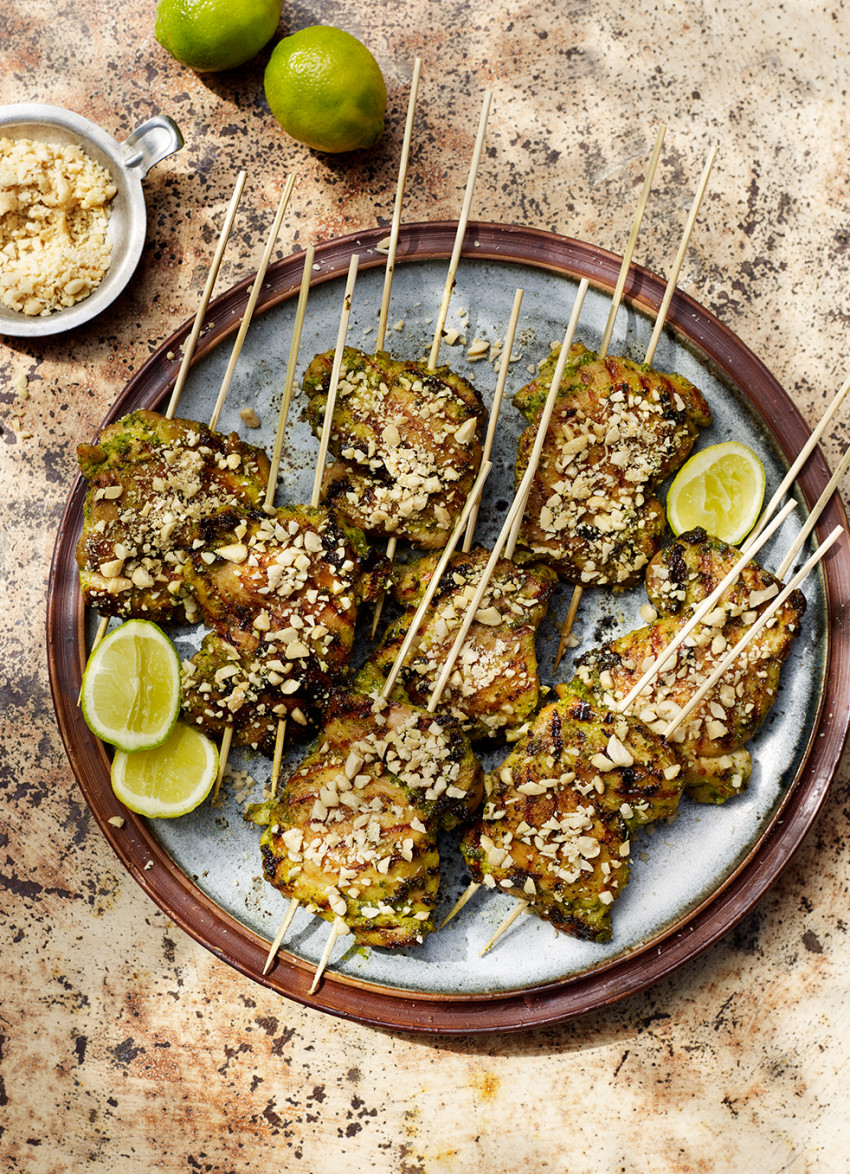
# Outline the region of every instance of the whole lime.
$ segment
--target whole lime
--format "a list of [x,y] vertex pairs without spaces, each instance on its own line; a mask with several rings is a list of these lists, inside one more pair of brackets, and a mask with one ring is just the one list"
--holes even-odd
[[158,0],[155,28],[155,35],[160,44],[180,62],[198,72],[215,72],[236,67],[253,58],[273,36],[280,21],[283,0]]
[[293,138],[318,151],[337,153],[372,146],[383,131],[387,96],[384,80],[379,66],[365,45],[349,33],[335,27],[312,26],[285,38],[275,47],[265,71],[265,94],[273,115]]

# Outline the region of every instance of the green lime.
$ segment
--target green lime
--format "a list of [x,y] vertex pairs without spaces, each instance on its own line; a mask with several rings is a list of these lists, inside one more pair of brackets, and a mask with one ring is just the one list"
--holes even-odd
[[180,62],[198,72],[215,72],[239,66],[256,55],[276,32],[281,16],[282,0],[158,0],[155,28],[155,35],[160,44]]
[[129,754],[119,751],[114,754],[111,772],[112,788],[118,799],[134,812],[152,818],[172,818],[186,814],[199,805],[208,795],[217,776],[218,754],[215,745],[196,728],[178,723],[165,743],[155,748]]
[[179,656],[169,638],[152,621],[130,620],[108,633],[96,646],[90,656],[83,678],[80,701],[84,718],[90,729],[100,738],[124,751],[133,752],[158,746],[166,740],[176,723],[181,703],[180,675],[181,667]]
[[674,479],[667,498],[667,515],[671,528],[677,535],[699,526],[709,534],[733,545],[739,543],[751,530],[760,512],[765,490],[765,472],[762,462],[752,450],[739,442],[729,441],[698,452],[685,463]]
[[336,27],[312,26],[285,38],[275,47],[265,71],[265,94],[273,115],[291,136],[315,150],[334,153],[369,147],[374,144],[383,131],[387,94],[380,68],[369,50],[353,36]]

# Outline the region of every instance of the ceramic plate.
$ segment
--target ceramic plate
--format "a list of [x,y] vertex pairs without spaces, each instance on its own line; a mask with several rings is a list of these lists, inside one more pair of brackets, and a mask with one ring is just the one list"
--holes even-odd
[[[417,949],[395,952],[338,945],[327,976],[314,997],[307,993],[329,924],[300,910],[270,975],[261,977],[269,943],[284,912],[285,900],[262,879],[257,828],[243,820],[245,805],[261,798],[271,770],[266,759],[236,751],[230,758],[235,773],[220,803],[176,821],[149,821],[127,814],[111,793],[107,751],[84,727],[77,704],[81,671],[97,617],[83,615],[74,560],[85,487],[79,479],[70,495],[56,545],[48,612],[51,679],[60,727],[80,787],[98,822],[129,872],[167,914],[223,960],[278,992],[335,1014],[407,1030],[462,1033],[513,1030],[570,1018],[638,991],[697,954],[736,923],[775,879],[812,823],[837,764],[848,728],[848,635],[836,622],[850,593],[850,563],[846,536],[806,584],[808,615],[784,671],[779,700],[750,748],[756,765],[748,793],[719,809],[682,801],[676,821],[640,836],[634,847],[631,882],[613,910],[614,940],[601,946],[567,938],[532,916],[524,916],[483,959],[478,953],[514,903],[508,895],[481,890],[461,914]],[[498,427],[494,467],[476,537],[494,541],[512,495],[515,446],[524,422],[509,400],[564,332],[582,276],[591,281],[577,336],[594,348],[601,339],[621,259],[595,247],[542,232],[495,225],[469,227],[446,326],[459,332],[460,341],[441,348],[440,360],[472,378],[489,404],[497,377],[491,361],[468,362],[465,351],[475,337],[494,342],[503,338],[516,288],[524,293],[511,373]],[[715,422],[697,441],[701,447],[733,437],[755,448],[767,467],[768,499],[808,435],[805,424],[774,378],[736,336],[690,298],[676,294],[654,364],[689,377],[709,399]],[[218,426],[272,448],[303,260],[297,255],[270,267]],[[339,327],[345,277],[352,252],[361,255],[347,342],[372,350],[383,285],[382,229],[375,229],[319,247],[300,352],[299,377],[315,352],[333,348]],[[411,225],[402,229],[386,347],[403,358],[428,355],[455,235],[455,224]],[[207,421],[218,393],[251,284],[247,280],[213,302],[177,414]],[[574,655],[640,624],[641,588],[628,593],[585,591],[575,631],[580,643],[558,668],[557,681],[570,680]],[[609,349],[641,362],[665,288],[662,279],[633,266]],[[189,321],[134,375],[103,423],[137,408],[163,406],[177,373]],[[310,496],[317,449],[298,395],[290,415],[277,501],[305,502]],[[829,476],[816,452],[797,485],[798,508],[759,557],[775,568]],[[445,836],[439,922],[469,881],[452,836]],[[543,680],[551,686],[557,622],[564,616],[571,588],[561,587],[537,643]],[[836,498],[817,527],[822,536],[846,520]],[[184,655],[198,646],[198,630],[172,631]],[[246,431],[238,412],[254,407],[262,427]],[[498,763],[503,750],[481,755],[488,769]],[[107,822],[118,813],[127,820],[121,829]]]

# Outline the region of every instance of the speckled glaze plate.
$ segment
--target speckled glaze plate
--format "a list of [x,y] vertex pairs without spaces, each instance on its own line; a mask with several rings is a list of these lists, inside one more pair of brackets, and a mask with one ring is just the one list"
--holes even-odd
[[[516,1030],[572,1018],[641,990],[703,950],[732,927],[776,879],[816,817],[839,759],[850,721],[850,650],[844,618],[850,587],[846,518],[836,497],[818,525],[821,536],[840,523],[846,533],[806,586],[808,615],[784,671],[779,700],[750,748],[756,765],[747,794],[719,809],[682,801],[677,820],[637,839],[631,882],[613,910],[614,937],[606,946],[578,942],[527,915],[483,959],[478,953],[514,903],[508,895],[481,891],[458,917],[416,949],[396,952],[338,946],[317,994],[307,993],[328,932],[327,923],[300,910],[269,976],[261,976],[269,944],[284,911],[284,899],[262,880],[257,829],[243,819],[245,803],[260,800],[271,769],[266,759],[239,752],[230,758],[236,772],[219,807],[207,804],[180,821],[147,821],[126,812],[111,792],[107,751],[84,725],[76,700],[96,617],[84,615],[73,553],[82,522],[85,485],[79,478],[71,491],[57,539],[50,585],[47,626],[51,680],[59,725],[78,783],[102,830],[134,879],[171,918],[221,959],[276,992],[340,1016],[411,1031],[464,1034]],[[468,340],[503,338],[516,287],[525,292],[491,478],[477,538],[493,541],[512,495],[513,458],[523,422],[509,400],[564,331],[581,277],[591,281],[578,336],[593,348],[602,334],[621,259],[594,246],[535,230],[484,224],[469,226],[447,323]],[[764,366],[729,329],[687,296],[676,294],[654,365],[686,375],[704,391],[716,418],[697,443],[702,447],[733,436],[757,450],[766,465],[769,497],[809,434],[797,410]],[[272,448],[303,260],[297,254],[270,267],[219,424],[222,431],[245,430],[238,411],[252,406],[262,421],[246,438]],[[300,354],[299,376],[314,353],[332,348],[337,337],[345,276],[352,253],[361,255],[348,335],[348,344],[371,350],[380,305],[385,257],[377,250],[386,230],[375,229],[319,247]],[[455,236],[454,223],[403,227],[391,302],[388,348],[404,358],[427,355]],[[178,414],[208,420],[248,296],[249,278],[212,303]],[[663,280],[634,265],[610,350],[642,361],[664,290]],[[139,370],[116,401],[104,424],[138,408],[163,406],[176,377],[189,320]],[[626,594],[587,590],[582,601],[574,655],[640,623],[641,588]],[[309,500],[317,447],[297,398],[290,417],[278,502]],[[797,485],[799,508],[759,557],[775,568],[830,474],[816,451]],[[445,836],[439,922],[468,881],[454,840]],[[465,345],[443,345],[440,358],[474,379],[489,404],[497,378],[490,362],[468,363]],[[543,680],[551,685],[557,623],[566,611],[568,588],[559,589],[537,643]],[[198,631],[172,632],[185,655],[198,645]],[[556,680],[572,677],[571,657],[566,657]],[[488,750],[481,758],[491,768],[504,752]]]

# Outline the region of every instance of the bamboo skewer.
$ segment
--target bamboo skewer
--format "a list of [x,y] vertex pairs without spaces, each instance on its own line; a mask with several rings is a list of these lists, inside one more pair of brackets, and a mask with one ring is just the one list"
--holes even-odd
[[290,175],[286,181],[273,224],[251,291],[240,325],[209,425],[211,431],[216,428],[224,402],[261,290],[262,285],[280,229],[295,181],[294,175]]
[[794,481],[828,425],[850,391],[850,378],[848,378],[828,406],[825,413],[805,444],[780,484],[749,536],[741,550],[745,551],[754,542],[790,486]]
[[[246,179],[246,173],[243,169],[239,174],[224,221],[207,279],[195,317],[192,329],[183,347],[183,358],[165,414],[165,419],[173,419],[192,361],[203,324],[204,318],[219,271],[232,228],[239,202],[243,193]],[[93,652],[107,632],[110,616],[101,616],[89,655]]]
[[733,648],[729,650],[702,685],[680,712],[664,731],[663,736],[667,740],[676,729],[693,711],[706,695],[722,677],[731,664],[750,642],[767,624],[776,611],[822,559],[831,547],[843,533],[842,526],[836,526],[825,541],[821,543],[801,569],[775,598]]
[[795,557],[813,530],[822,513],[828,504],[840,480],[850,465],[850,446],[848,446],[839,464],[827,485],[821,494],[816,504],[776,573],[777,579],[784,580],[785,576],[792,565]]
[[483,146],[492,97],[489,90],[485,95],[463,203],[455,237],[454,245],[438,317],[428,363],[429,369],[436,369],[442,337],[450,302],[469,216],[474,189]]
[[349,928],[342,918],[337,916],[332,924],[331,932],[325,945],[323,953],[314,975],[313,981],[307,994],[314,994],[330,959],[337,938],[350,934]]
[[[421,66],[421,58],[415,58],[402,151],[390,236],[376,343],[376,352],[384,349],[392,284],[395,268],[398,238],[406,179],[412,130]],[[384,604],[385,592],[381,591],[376,599],[373,614],[371,637],[375,636]],[[386,557],[392,564],[397,547],[397,539],[393,535],[387,540]]]
[[645,365],[651,365],[669,310],[670,304],[676,288],[686,252],[704,194],[706,190],[718,148],[714,146],[711,150],[705,164],[685,227],[681,242],[668,279],[665,291],[656,319],[652,335],[644,359]]
[[376,350],[383,350],[387,327],[391,289],[394,274],[402,207],[407,174],[412,132],[422,61],[418,56],[414,62],[405,128],[391,229],[376,342]]
[[165,414],[166,419],[173,419],[184,386],[202,327],[205,315],[219,271],[232,228],[239,202],[243,193],[247,173],[243,170],[239,173],[232,197],[225,218],[215,253],[195,318],[192,330],[185,344],[182,363]]
[[[559,387],[561,381],[577,327],[587,290],[590,282],[585,278],[580,283],[559,356],[559,362],[556,369]],[[531,487],[529,482],[529,489],[524,498],[521,509],[517,515],[511,529],[505,549],[505,557],[512,560]],[[542,452],[542,445],[545,439],[545,435],[540,442],[540,447],[535,464],[535,471],[539,463],[539,459]],[[547,431],[555,402],[553,398],[547,421]],[[541,433],[538,428],[538,440]]]
[[219,792],[226,770],[234,731],[232,725],[227,725],[223,732],[219,750],[219,764],[213,791],[212,798],[213,804],[217,800]]
[[523,913],[528,909],[530,903],[525,900],[521,899],[515,902],[515,906],[505,918],[496,930],[488,942],[479,953],[479,957],[483,957],[519,917]]
[[[710,152],[705,164],[670,274],[644,359],[644,364],[651,365],[666,320],[701,203],[705,193],[717,150],[716,145]],[[554,665],[556,671],[563,656],[583,592],[582,586],[577,584],[574,588],[571,600],[563,626]],[[612,330],[618,302],[616,291],[608,321]],[[610,333],[606,325],[607,340],[603,338],[603,345],[600,349],[600,357],[606,356]],[[621,294],[625,281],[626,266],[621,268],[618,284]],[[658,133],[663,138],[663,126]],[[636,228],[633,226],[633,234],[636,240]]]
[[654,147],[647,170],[637,208],[633,220],[630,233],[620,269],[608,317],[599,350],[599,357],[604,358],[607,354],[608,348],[623,295],[625,285],[651,187],[659,159],[667,127],[662,124],[658,130]]
[[287,912],[279,928],[269,951],[263,970],[263,975],[267,974],[279,949],[284,937],[299,906],[299,902],[297,898],[292,898],[288,907]]
[[[456,231],[454,244],[428,362],[428,370],[434,370],[437,365],[444,327],[454,286],[467,225],[482,151],[492,96],[489,90],[485,95],[467,181],[464,199]],[[371,635],[375,636],[385,600],[385,592],[381,592],[375,603]],[[392,564],[397,548],[398,540],[394,535],[387,540],[386,557]],[[389,297],[385,284],[385,297]]]
[[335,406],[354,289],[359,263],[359,255],[355,254],[351,257],[345,290],[343,304],[330,380],[314,480],[310,504],[312,508],[319,508],[322,482],[332,428]]
[[314,245],[310,244],[305,250],[304,265],[295,318],[276,436],[272,456],[271,467],[264,504],[264,508],[268,513],[272,508],[272,504],[276,489],[283,444],[288,418],[303,327],[315,253]]
[[[209,424],[210,431],[216,428],[247,332],[250,325],[271,255],[278,238],[282,222],[296,178],[290,175],[286,182],[245,310],[222,382]],[[219,750],[219,763],[212,798],[214,803],[217,799],[227,767],[234,731],[232,725],[227,725],[224,730]],[[270,470],[267,492],[272,479],[272,471]]]
[[760,537],[759,541],[747,553],[741,554],[732,567],[710,594],[695,607],[691,617],[665,647],[621,702],[615,707],[614,712],[625,713],[641,692],[667,666],[678,649],[705,616],[712,611],[727,588],[737,580],[744,567],[755,553],[764,545],[792,511],[796,508],[796,502],[790,500]]
[[[482,451],[482,464],[490,460],[495,437],[495,432],[507,378],[513,345],[524,291],[518,287],[515,293],[512,309],[507,328],[494,397],[491,405],[487,431]],[[480,507],[481,494],[475,497],[474,507],[469,517],[462,550],[465,554],[470,551]]]

